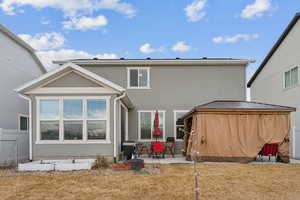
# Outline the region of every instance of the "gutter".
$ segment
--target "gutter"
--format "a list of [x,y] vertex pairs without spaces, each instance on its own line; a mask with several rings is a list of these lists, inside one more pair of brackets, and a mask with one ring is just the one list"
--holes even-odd
[[117,101],[125,97],[126,96],[126,92],[122,92],[124,93],[121,93],[121,95],[115,98],[114,101],[114,130],[113,137],[114,135],[113,142],[114,146],[113,147],[114,160],[115,164],[117,160],[117,141],[116,137],[117,133],[115,132],[117,132],[117,128],[116,119],[117,119],[116,114],[117,105]]
[[125,60],[117,59],[100,59],[98,60],[77,60],[57,61],[53,61],[54,64],[58,64],[61,65],[70,62],[80,65],[134,65],[146,65],[155,66],[168,65],[175,66],[173,65],[180,66],[198,66],[205,65],[203,66],[212,65],[229,65],[234,66],[243,65],[247,65],[256,61],[254,60],[230,59],[226,60],[216,59],[147,59],[123,59]]
[[18,94],[20,97],[28,101],[29,103],[29,160],[32,161],[32,100],[28,97],[24,95],[20,94]]

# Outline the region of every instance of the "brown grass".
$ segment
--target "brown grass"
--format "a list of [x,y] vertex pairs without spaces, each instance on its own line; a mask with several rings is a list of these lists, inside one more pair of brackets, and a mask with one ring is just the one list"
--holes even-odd
[[[41,199],[46,200],[50,199],[75,200],[98,200],[115,199],[122,200],[133,199],[131,200],[148,199],[154,200],[161,199],[165,200],[188,199],[193,199],[194,195],[193,187],[192,166],[184,164],[176,165],[161,165],[161,174],[151,175],[115,175],[89,174],[84,172],[72,175],[68,174],[52,175],[34,175],[6,176],[0,177],[0,200],[36,200]],[[291,164],[285,165],[262,165],[240,164],[199,164],[198,167],[200,174],[201,196],[201,200],[232,200],[242,199],[249,200],[295,200],[300,199],[300,165]]]

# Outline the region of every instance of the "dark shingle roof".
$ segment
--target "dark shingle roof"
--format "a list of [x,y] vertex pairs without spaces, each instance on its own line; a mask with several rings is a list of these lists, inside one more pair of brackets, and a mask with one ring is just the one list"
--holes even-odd
[[219,101],[214,101],[209,103],[200,105],[195,107],[194,110],[260,110],[285,111],[296,111],[296,108],[284,106],[275,105],[260,103],[256,102],[238,101],[218,100]]
[[300,17],[300,12],[298,12],[294,17],[282,34],[270,51],[265,58],[254,74],[251,78],[247,84],[247,87],[249,87],[249,89],[256,78],[273,55],[276,51],[287,36],[297,22]]

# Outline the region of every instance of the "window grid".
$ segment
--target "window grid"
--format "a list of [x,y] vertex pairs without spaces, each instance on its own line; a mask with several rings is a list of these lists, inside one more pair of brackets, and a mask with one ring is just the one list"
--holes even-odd
[[[43,143],[47,144],[48,143],[81,143],[110,143],[109,120],[110,105],[109,102],[110,97],[36,97],[37,99],[37,117],[38,121],[37,126],[37,143]],[[99,120],[106,121],[106,139],[96,140],[88,140],[87,133],[87,121],[89,120]],[[64,121],[80,121],[82,120],[83,122],[83,135],[81,140],[64,140]],[[58,121],[59,123],[59,140],[41,140],[40,122],[42,121]],[[43,101],[44,100],[55,100],[59,101],[59,117],[56,119],[41,119],[40,116],[40,109],[41,101]],[[66,100],[82,100],[82,118],[80,119],[64,119],[64,108],[63,101]],[[88,119],[87,114],[87,100],[105,100],[106,104],[105,111],[106,109],[106,116],[107,117],[99,119],[101,118]]]

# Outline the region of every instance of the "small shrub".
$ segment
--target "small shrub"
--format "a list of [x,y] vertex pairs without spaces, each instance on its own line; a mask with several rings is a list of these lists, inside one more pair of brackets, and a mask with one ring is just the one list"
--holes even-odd
[[108,159],[103,156],[98,156],[96,159],[96,161],[93,167],[91,168],[94,169],[104,169],[109,167],[110,165]]

